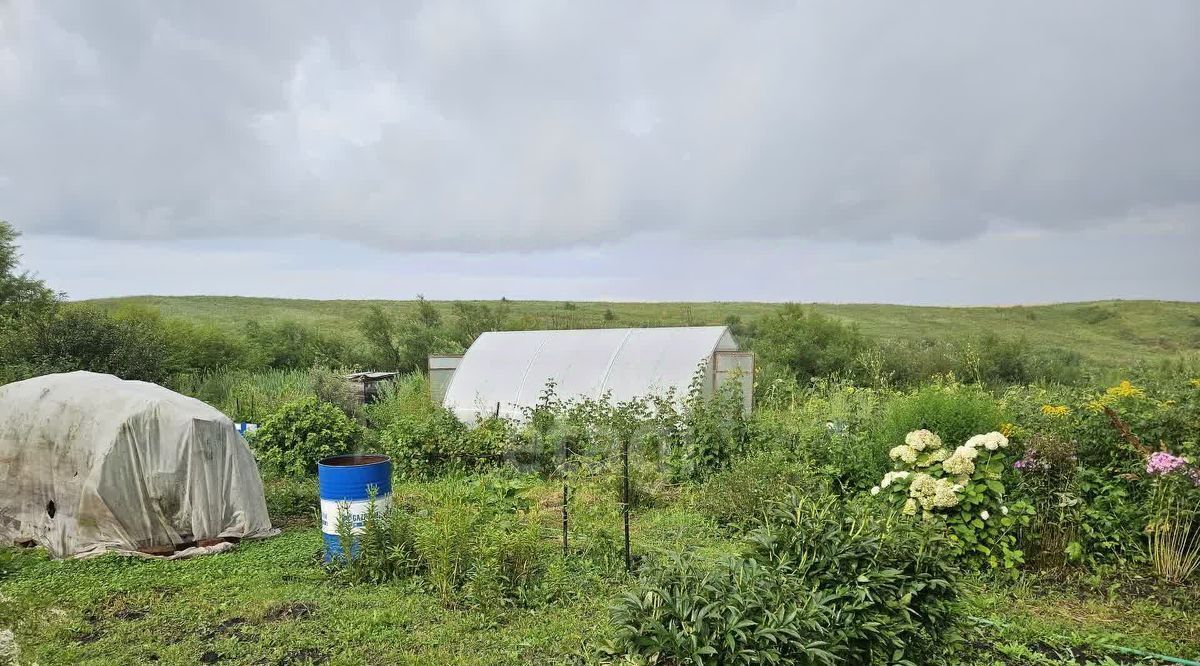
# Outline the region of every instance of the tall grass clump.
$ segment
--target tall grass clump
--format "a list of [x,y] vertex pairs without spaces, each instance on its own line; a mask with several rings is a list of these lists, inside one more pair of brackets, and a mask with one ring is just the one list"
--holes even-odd
[[287,404],[316,394],[313,385],[313,373],[308,370],[287,370],[273,369],[259,372],[251,372],[243,370],[217,370],[200,374],[183,376],[177,379],[180,391],[215,407],[235,421],[258,423]]
[[419,577],[419,582],[435,592],[447,608],[470,608],[488,611],[511,606],[531,606],[543,600],[541,584],[554,556],[554,544],[543,539],[530,501],[524,496],[524,484],[517,480],[486,476],[475,479],[449,479],[427,484],[395,487],[390,505],[368,513],[360,532],[356,533],[347,525],[338,527],[344,553],[353,553],[353,557],[340,557],[329,567],[335,578],[351,583],[378,583]]
[[975,434],[999,430],[1003,422],[1003,413],[995,399],[980,387],[961,384],[951,379],[931,384],[914,390],[895,399],[888,405],[876,436],[878,440],[889,445],[903,441],[907,433],[922,429],[936,432],[948,444],[961,444]]

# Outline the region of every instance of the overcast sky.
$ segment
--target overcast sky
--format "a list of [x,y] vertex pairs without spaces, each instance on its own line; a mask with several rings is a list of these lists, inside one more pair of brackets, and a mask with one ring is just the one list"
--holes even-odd
[[486,298],[866,301],[938,304],[1043,302],[1118,297],[1200,300],[1200,3],[1193,0],[1042,2],[517,1],[333,3],[0,0],[0,215],[22,231],[26,265],[73,298],[134,294],[228,294],[344,298]]

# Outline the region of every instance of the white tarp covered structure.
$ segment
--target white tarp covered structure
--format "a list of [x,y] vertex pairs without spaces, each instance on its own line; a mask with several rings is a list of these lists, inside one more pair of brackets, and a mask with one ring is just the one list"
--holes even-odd
[[32,542],[47,547],[55,557],[87,555],[110,550],[167,553],[208,540],[263,537],[274,534],[266,509],[262,482],[252,453],[227,417],[211,406],[156,385],[87,372],[75,372],[38,377],[0,387],[0,546]]
[[[479,415],[499,414],[504,417],[521,418],[523,408],[535,405],[549,382],[554,381],[559,399],[598,398],[607,393],[617,402],[673,389],[678,397],[685,395],[698,369],[705,363],[705,389],[711,391],[720,370],[720,359],[727,354],[738,355],[738,346],[728,328],[723,326],[696,327],[630,328],[488,332],[481,335],[465,353],[449,381],[442,404],[464,421],[473,423]],[[745,378],[747,402],[749,398],[750,377]]]

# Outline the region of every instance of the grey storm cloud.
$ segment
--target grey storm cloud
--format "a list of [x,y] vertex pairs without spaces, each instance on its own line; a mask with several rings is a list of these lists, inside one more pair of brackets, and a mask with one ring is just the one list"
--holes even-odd
[[319,2],[48,2],[0,0],[0,215],[27,232],[120,240],[291,236],[345,239],[395,249],[539,249],[615,240],[643,231],[689,237],[785,237],[856,241],[908,237],[940,241],[975,237],[996,223],[1066,231],[1110,220],[1179,218],[1174,224],[1195,225],[1200,197],[1200,3],[1187,0],[1153,2],[527,2],[515,1],[335,3]]

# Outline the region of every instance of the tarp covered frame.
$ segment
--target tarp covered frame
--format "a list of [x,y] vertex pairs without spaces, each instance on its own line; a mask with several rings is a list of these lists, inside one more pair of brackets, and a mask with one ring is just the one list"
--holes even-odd
[[[614,402],[674,390],[679,397],[685,395],[698,368],[705,363],[704,389],[712,391],[718,359],[726,354],[737,355],[738,346],[727,326],[707,326],[701,327],[631,328],[489,332],[482,334],[466,352],[450,380],[442,403],[462,420],[472,423],[481,415],[499,414],[509,418],[522,418],[524,408],[535,405],[550,380],[554,380],[559,399],[598,398],[609,392]],[[744,377],[747,402],[752,378]]]
[[47,547],[55,557],[88,555],[109,550],[167,552],[210,539],[263,537],[274,534],[266,509],[262,483],[254,457],[228,417],[209,405],[157,385],[86,372],[47,375],[0,387],[0,546],[31,542]]

